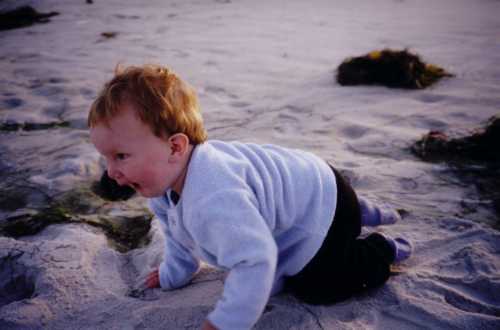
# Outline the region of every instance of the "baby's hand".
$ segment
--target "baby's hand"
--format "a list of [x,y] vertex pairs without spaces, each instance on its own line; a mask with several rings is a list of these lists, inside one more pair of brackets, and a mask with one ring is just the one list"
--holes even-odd
[[217,330],[217,329],[210,321],[206,320],[205,320],[202,325],[202,326],[201,330]]
[[149,274],[148,275],[146,279],[146,287],[149,288],[158,288],[160,287],[159,276],[159,271],[160,270],[156,269],[154,271]]

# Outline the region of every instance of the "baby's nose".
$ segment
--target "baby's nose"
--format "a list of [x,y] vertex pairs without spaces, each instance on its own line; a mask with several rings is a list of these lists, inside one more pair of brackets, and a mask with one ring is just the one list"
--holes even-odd
[[121,171],[117,170],[115,166],[108,165],[107,168],[108,176],[114,180],[117,181],[122,177]]

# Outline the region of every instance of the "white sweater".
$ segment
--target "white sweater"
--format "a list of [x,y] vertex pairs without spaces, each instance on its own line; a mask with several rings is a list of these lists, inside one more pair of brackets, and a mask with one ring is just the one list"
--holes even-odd
[[165,196],[149,200],[151,208],[162,224],[166,237],[165,255],[160,267],[160,284],[163,289],[172,289],[186,285],[199,268],[199,260],[229,271],[225,282],[223,295],[207,318],[219,329],[249,329],[260,317],[271,294],[278,292],[282,287],[284,277],[296,274],[308,263],[319,249],[329,229],[336,209],[337,191],[334,173],[326,162],[310,153],[268,145],[245,144],[236,142],[230,143],[212,140],[194,147],[181,197],[177,205],[173,205],[166,192]]

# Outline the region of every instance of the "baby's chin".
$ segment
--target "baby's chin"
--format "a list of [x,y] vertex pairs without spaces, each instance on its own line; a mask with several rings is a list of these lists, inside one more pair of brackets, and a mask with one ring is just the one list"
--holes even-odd
[[153,191],[146,189],[140,186],[136,187],[133,187],[137,193],[143,197],[148,198],[154,198],[163,196],[164,192],[164,191],[159,192]]

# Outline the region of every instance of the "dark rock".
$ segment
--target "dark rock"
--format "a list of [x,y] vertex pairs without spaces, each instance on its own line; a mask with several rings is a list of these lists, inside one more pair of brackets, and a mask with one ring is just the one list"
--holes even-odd
[[0,13],[0,30],[6,30],[13,29],[30,26],[37,23],[46,23],[50,21],[49,17],[51,17],[60,14],[57,12],[41,13],[29,6],[24,6],[8,12]]
[[420,89],[431,85],[443,77],[448,77],[453,75],[441,68],[431,64],[427,64],[421,61],[418,55],[410,53],[406,50],[398,51],[387,49],[379,51],[374,51],[363,56],[346,59],[338,68],[336,78],[338,83],[345,86],[352,85],[381,85],[393,88]]
[[114,180],[109,177],[107,171],[104,171],[99,182],[93,185],[92,189],[96,194],[104,199],[112,201],[127,200],[135,194],[135,190],[128,186],[121,186]]

